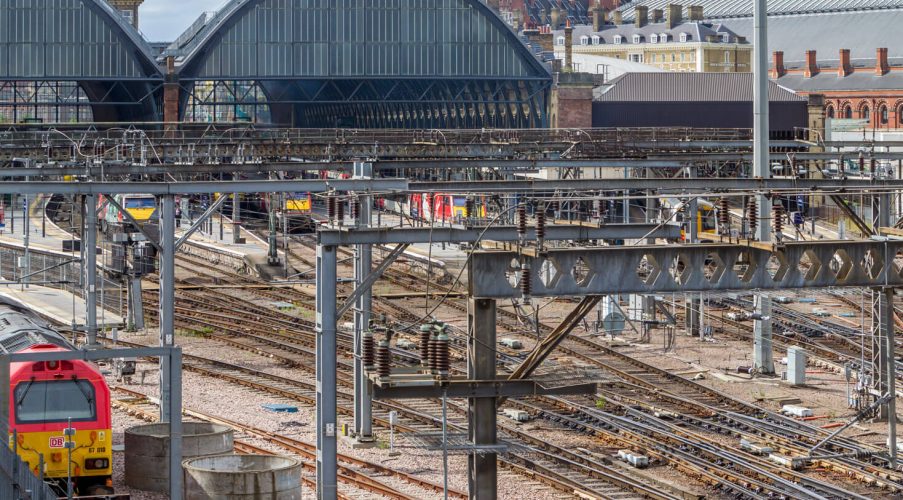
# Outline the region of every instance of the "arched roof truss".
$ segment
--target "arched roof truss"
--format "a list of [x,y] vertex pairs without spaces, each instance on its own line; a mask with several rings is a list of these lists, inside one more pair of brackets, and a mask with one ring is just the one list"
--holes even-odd
[[163,79],[154,61],[147,44],[140,35],[102,0],[0,0],[0,78],[5,79],[90,81]]
[[395,78],[549,79],[549,72],[530,52],[507,26],[479,0],[232,0],[185,49],[180,71],[181,79],[214,80],[228,78],[266,79]]

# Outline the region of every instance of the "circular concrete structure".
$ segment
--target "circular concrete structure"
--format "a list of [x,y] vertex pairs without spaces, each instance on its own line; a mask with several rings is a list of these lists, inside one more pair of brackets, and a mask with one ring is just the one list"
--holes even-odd
[[184,481],[184,499],[189,500],[247,500],[256,499],[279,500],[300,500],[302,489],[302,462],[298,459],[290,457],[263,455],[222,455],[218,456],[194,458],[183,461]]
[[[147,491],[169,492],[169,425],[165,423],[135,426],[125,431],[125,481],[129,487]],[[182,458],[188,458],[218,455],[233,452],[233,429],[222,425],[206,423],[184,422],[183,426],[182,447]]]

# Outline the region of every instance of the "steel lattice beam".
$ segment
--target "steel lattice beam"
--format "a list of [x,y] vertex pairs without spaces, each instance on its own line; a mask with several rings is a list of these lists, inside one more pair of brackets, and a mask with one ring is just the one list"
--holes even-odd
[[532,295],[541,297],[599,295],[631,293],[648,294],[674,292],[687,292],[777,290],[802,288],[903,286],[903,257],[897,259],[897,252],[903,253],[903,241],[826,241],[791,243],[775,248],[724,244],[585,248],[550,250],[536,257],[509,252],[479,251],[472,255],[471,291],[472,297],[497,299],[522,297],[512,263],[524,258],[530,265]]

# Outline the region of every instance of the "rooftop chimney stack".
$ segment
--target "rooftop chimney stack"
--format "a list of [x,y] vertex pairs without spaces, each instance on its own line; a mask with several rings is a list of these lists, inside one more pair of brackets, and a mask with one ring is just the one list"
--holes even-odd
[[876,76],[882,76],[888,73],[890,70],[888,59],[888,48],[877,48],[876,65]]
[[615,25],[619,25],[623,24],[623,16],[621,11],[616,9],[613,13],[613,22]]
[[804,77],[811,78],[819,73],[819,68],[817,62],[817,55],[815,50],[806,50],[806,66],[804,70]]
[[635,7],[635,26],[638,28],[642,28],[648,24],[648,7],[639,5]]
[[669,4],[666,6],[667,14],[667,21],[668,29],[672,29],[677,26],[681,24],[682,20],[682,5],[678,4]]
[[553,30],[557,30],[560,26],[560,12],[558,7],[553,7],[551,10],[551,24]]
[[850,49],[840,49],[839,54],[840,59],[838,67],[838,76],[843,77],[849,76],[853,71],[850,58]]
[[569,18],[566,22],[565,33],[565,60],[564,64],[567,71],[573,71],[573,33],[574,29],[571,25]]
[[662,9],[654,9],[652,10],[651,21],[653,23],[659,23],[663,21],[664,17],[664,13]]
[[771,78],[780,78],[786,74],[786,70],[784,66],[784,53],[781,51],[773,51],[773,67],[771,71]]
[[696,5],[688,6],[689,18],[690,21],[696,21],[700,22],[703,21],[703,6]]
[[602,26],[606,23],[606,14],[604,10],[600,7],[595,7],[592,13],[592,17],[593,31],[598,32],[602,30]]

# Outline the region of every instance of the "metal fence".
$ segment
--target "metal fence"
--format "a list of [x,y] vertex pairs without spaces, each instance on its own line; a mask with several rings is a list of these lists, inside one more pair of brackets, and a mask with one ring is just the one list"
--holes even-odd
[[7,446],[0,446],[0,498],[12,500],[57,500],[60,496],[55,492],[29,469],[28,465],[22,461],[16,453]]
[[[26,275],[26,269],[30,269],[32,275],[28,277],[28,282],[37,285],[65,290],[83,299],[84,293],[79,255],[74,253],[72,257],[31,249],[29,253],[29,267],[24,266],[25,262],[20,260],[25,254],[24,249],[10,246],[0,246],[0,277],[9,281],[17,281]],[[98,303],[103,305],[102,311],[108,311],[121,317],[125,317],[127,309],[127,295],[125,289],[119,282],[108,279],[100,272],[97,277]],[[103,313],[101,311],[99,321],[103,325]]]

